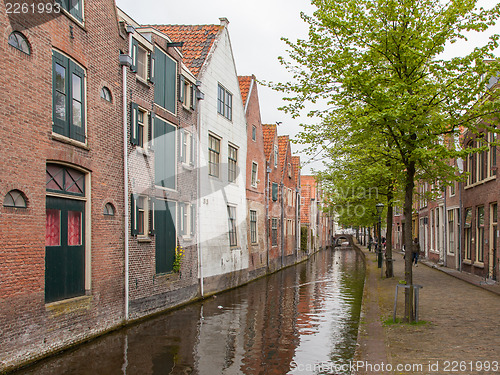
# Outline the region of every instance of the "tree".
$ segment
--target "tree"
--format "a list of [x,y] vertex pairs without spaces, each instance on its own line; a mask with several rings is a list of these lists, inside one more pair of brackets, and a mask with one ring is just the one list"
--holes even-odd
[[[403,167],[399,175],[404,191],[404,217],[411,222],[415,179],[421,177],[439,180],[455,178],[455,169],[446,162],[451,158],[463,156],[465,151],[456,151],[445,146],[444,136],[458,137],[462,129],[474,132],[477,119],[495,116],[500,108],[497,95],[491,92],[491,100],[477,102],[488,90],[488,81],[500,71],[500,65],[493,52],[498,46],[499,35],[492,35],[487,44],[476,48],[467,56],[444,59],[441,55],[447,44],[466,38],[465,33],[471,31],[481,32],[494,25],[500,14],[500,3],[489,10],[475,8],[478,0],[335,0],[312,0],[317,9],[313,16],[301,15],[309,25],[309,39],[295,42],[285,39],[292,62],[280,59],[293,74],[293,82],[274,84],[275,88],[290,94],[283,109],[295,116],[309,103],[322,104],[322,108],[316,108],[308,114],[321,118],[320,125],[307,126],[301,137],[315,146],[337,138],[341,133],[367,134],[385,139],[385,144],[391,147],[390,155]],[[413,285],[411,261],[412,231],[406,230],[404,240],[406,252],[405,280],[408,285]],[[413,320],[412,288],[405,295],[405,319]]]

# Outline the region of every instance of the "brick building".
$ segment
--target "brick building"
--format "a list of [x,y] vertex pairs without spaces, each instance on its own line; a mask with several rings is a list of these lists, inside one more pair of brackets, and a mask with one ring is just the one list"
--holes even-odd
[[250,278],[259,276],[267,272],[268,258],[266,239],[267,235],[266,216],[266,160],[264,152],[264,141],[259,102],[256,77],[252,76],[238,76],[239,84],[246,115],[247,129],[246,197],[248,210],[247,221],[247,237],[249,253],[249,266]]
[[0,347],[0,371],[99,334],[120,325],[124,320],[123,171],[123,147],[122,74],[119,63],[120,37],[114,0],[98,0],[84,3],[80,0],[71,8],[64,5],[59,15],[6,14],[5,4],[0,5],[0,27],[3,37],[1,44],[3,73],[0,78],[2,88],[1,99],[8,109],[0,112],[0,144],[2,148],[0,178],[0,192],[3,204],[0,208],[0,234],[3,244],[0,254],[0,319],[2,343]]
[[127,93],[128,127],[127,156],[129,209],[127,237],[128,270],[127,275],[128,319],[133,319],[169,308],[197,297],[198,289],[195,206],[197,194],[197,179],[195,142],[197,112],[195,77],[183,63],[181,54],[167,35],[152,27],[140,25],[120,10],[119,16],[123,40],[122,50],[127,51],[132,58],[131,69],[127,69]]

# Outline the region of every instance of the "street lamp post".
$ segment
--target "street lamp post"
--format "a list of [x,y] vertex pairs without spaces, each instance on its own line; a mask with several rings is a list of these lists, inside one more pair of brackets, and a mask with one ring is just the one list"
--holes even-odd
[[381,232],[381,215],[385,204],[379,203],[377,205],[376,203],[376,208],[378,215],[378,231],[377,229],[378,243],[377,256],[378,268],[382,268],[382,253]]

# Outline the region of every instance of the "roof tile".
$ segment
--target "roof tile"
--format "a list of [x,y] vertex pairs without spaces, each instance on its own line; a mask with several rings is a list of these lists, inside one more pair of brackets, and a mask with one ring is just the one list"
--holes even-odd
[[195,76],[198,76],[201,68],[208,54],[219,31],[224,26],[218,25],[148,25],[166,34],[173,42],[184,42],[182,49],[183,61]]
[[249,92],[252,80],[252,79],[256,79],[255,78],[252,74],[252,76],[238,76],[239,83],[243,104],[245,106]]
[[263,133],[264,139],[264,149],[265,155],[267,160],[270,160],[271,153],[273,149],[274,141],[275,138],[277,134],[277,126],[273,124],[262,124]]

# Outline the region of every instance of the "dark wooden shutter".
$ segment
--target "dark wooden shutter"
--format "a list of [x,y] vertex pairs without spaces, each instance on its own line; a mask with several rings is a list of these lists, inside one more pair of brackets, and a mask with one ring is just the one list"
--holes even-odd
[[138,128],[138,105],[135,103],[131,103],[130,106],[130,141],[132,145],[138,145],[138,139],[139,141],[138,133],[139,129]]
[[197,99],[196,97],[197,93],[197,89],[195,85],[191,84],[190,86],[191,94],[191,101],[190,105],[191,109],[195,110],[196,108],[196,103]]
[[179,160],[180,162],[184,162],[186,161],[186,157],[185,153],[189,150],[185,149],[187,150],[184,149],[184,144],[186,136],[185,131],[182,129],[181,128],[179,132],[180,134],[179,153]]
[[183,103],[184,102],[184,98],[187,93],[185,91],[185,80],[184,76],[180,75],[179,78],[179,91],[178,89],[179,95],[179,101]]
[[149,233],[150,235],[154,235],[155,233],[155,223],[154,214],[156,203],[156,199],[152,198],[149,198]]
[[137,213],[137,197],[139,197],[135,194],[131,194],[131,204],[130,208],[131,220],[130,219],[131,225],[131,235],[136,237],[137,233],[137,225],[136,221]]
[[149,81],[154,84],[155,82],[155,56],[154,52],[150,52],[149,55]]
[[132,38],[131,54],[132,60],[131,70],[134,72],[137,72],[137,64],[138,46],[138,41]]
[[[53,50],[53,116],[53,131],[58,134],[64,135],[69,137],[69,108],[70,100],[69,95],[71,92],[69,86],[69,78],[71,74],[69,70],[69,60],[64,56],[60,54]],[[64,82],[65,86],[65,98],[64,102],[65,108],[65,119],[59,119],[56,114],[56,64],[58,64],[65,69],[65,78]]]
[[165,56],[165,101],[164,108],[173,113],[175,113],[176,105],[176,99],[177,69],[177,65],[175,61],[170,56]]
[[159,49],[160,48],[155,47],[155,65],[154,69],[155,83],[154,98],[154,102],[164,108],[165,106],[165,62],[166,56],[164,52]]
[[272,185],[272,199],[273,201],[277,201],[278,197],[278,184],[273,182]]
[[191,204],[190,209],[191,210],[190,215],[190,234],[193,235],[195,234],[196,218],[196,208],[194,204]]

